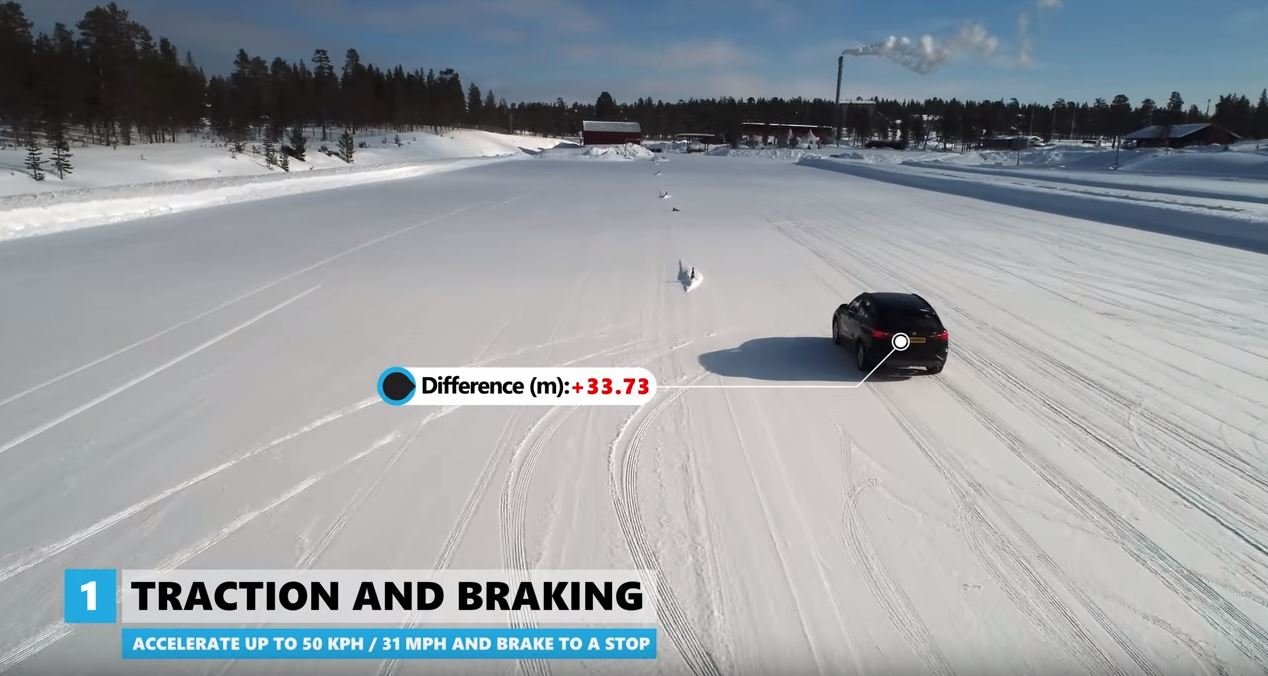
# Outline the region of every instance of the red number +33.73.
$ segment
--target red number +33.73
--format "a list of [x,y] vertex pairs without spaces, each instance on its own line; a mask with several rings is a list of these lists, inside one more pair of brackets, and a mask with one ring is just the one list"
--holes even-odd
[[645,378],[624,378],[621,383],[616,383],[610,378],[588,378],[587,383],[586,394],[594,395],[599,394],[607,395],[621,392],[623,383],[623,394],[629,394],[636,393],[640,395],[649,394],[649,380]]

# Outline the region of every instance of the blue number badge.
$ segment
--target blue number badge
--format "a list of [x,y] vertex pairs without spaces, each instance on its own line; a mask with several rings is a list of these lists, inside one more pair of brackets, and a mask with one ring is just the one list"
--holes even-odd
[[115,623],[117,608],[117,571],[113,569],[66,569],[64,576],[64,621],[69,624],[98,623]]

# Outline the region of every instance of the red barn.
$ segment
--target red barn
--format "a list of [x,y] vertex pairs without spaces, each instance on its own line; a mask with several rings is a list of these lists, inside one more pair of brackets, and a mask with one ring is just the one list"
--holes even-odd
[[637,122],[613,121],[583,121],[581,139],[583,145],[613,145],[630,143],[641,144],[641,125]]

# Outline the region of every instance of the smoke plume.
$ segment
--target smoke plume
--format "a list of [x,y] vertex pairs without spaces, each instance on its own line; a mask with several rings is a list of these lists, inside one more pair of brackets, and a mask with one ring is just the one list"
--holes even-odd
[[968,23],[953,37],[940,41],[929,35],[924,35],[914,41],[907,37],[890,36],[884,41],[845,51],[847,55],[862,56],[873,55],[883,57],[921,74],[932,72],[962,54],[967,54],[988,57],[994,54],[999,46],[999,39],[993,35],[980,23]]

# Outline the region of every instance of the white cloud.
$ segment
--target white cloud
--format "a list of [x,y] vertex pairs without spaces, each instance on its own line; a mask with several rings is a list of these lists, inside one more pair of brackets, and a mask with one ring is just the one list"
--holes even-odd
[[1033,63],[1033,45],[1031,36],[1029,30],[1030,17],[1029,13],[1024,11],[1019,14],[1017,19],[1019,40],[1018,63],[1024,67],[1030,67]]
[[1045,10],[1054,9],[1058,9],[1063,6],[1064,0],[1037,0],[1037,7]]

